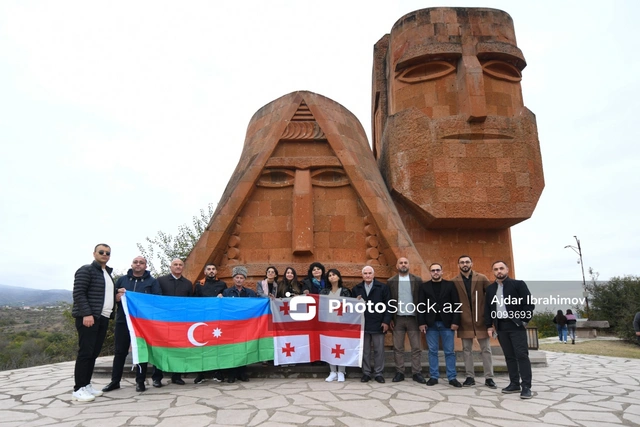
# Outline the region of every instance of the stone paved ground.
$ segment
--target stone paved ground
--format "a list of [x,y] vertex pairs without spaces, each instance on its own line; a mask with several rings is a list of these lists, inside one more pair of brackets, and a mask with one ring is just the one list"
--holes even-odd
[[[71,402],[73,363],[69,362],[26,369],[0,372],[0,426],[90,426],[149,425],[197,427],[215,424],[223,425],[277,426],[298,425],[321,426],[380,426],[384,425],[485,426],[605,426],[640,425],[640,360],[554,353],[547,353],[548,367],[534,367],[534,398],[525,402],[516,395],[505,395],[482,386],[455,389],[445,384],[428,387],[409,380],[399,383],[360,383],[358,378],[350,378],[344,383],[327,383],[320,379],[252,379],[249,383],[220,384],[208,382],[197,386],[190,381],[184,386],[168,385],[159,389],[151,387],[144,393],[136,393],[132,379],[123,380],[121,389],[106,394],[89,403]],[[94,378],[94,386],[101,389],[108,381],[107,377]],[[495,378],[499,387],[505,387],[509,379],[502,374]],[[102,358],[101,363],[110,362],[110,358]]]

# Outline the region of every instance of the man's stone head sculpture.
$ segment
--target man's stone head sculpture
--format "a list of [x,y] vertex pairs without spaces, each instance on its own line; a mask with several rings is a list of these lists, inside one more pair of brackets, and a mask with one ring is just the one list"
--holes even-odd
[[544,185],[535,117],[523,104],[520,82],[526,62],[516,42],[512,19],[508,14],[499,10],[468,8],[430,8],[409,13],[397,21],[390,32],[375,45],[373,80],[373,128],[374,152],[391,193],[430,228],[506,228],[531,216]]

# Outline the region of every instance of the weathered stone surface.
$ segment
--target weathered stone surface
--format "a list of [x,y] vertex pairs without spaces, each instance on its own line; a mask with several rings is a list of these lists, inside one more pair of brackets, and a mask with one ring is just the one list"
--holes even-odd
[[[168,386],[133,396],[120,390],[97,398],[93,402],[69,404],[70,393],[61,394],[42,407],[18,399],[27,392],[15,378],[26,370],[10,371],[0,379],[0,394],[7,396],[3,401],[14,400],[19,405],[0,411],[2,423],[8,425],[159,425],[174,426],[178,423],[190,426],[223,425],[332,425],[366,426],[389,425],[473,425],[524,426],[547,425],[582,426],[635,425],[640,422],[640,407],[637,403],[640,391],[620,379],[630,378],[640,380],[640,360],[557,353],[548,353],[549,366],[533,368],[533,399],[523,402],[518,395],[506,395],[479,385],[462,389],[442,385],[428,387],[412,382],[376,384],[360,383],[358,378],[349,378],[334,395],[337,400],[327,401],[329,391],[316,386],[326,384],[322,378],[266,379],[237,385],[208,383],[197,385],[190,382],[181,387]],[[61,381],[72,382],[73,364],[55,364],[39,384],[42,391]],[[596,386],[584,389],[575,385],[584,382],[585,372],[609,386],[603,390]],[[276,400],[269,396],[270,390],[292,390],[277,408],[270,406]],[[200,399],[196,405],[184,397],[205,393],[215,389],[218,397]],[[510,381],[505,374],[497,374],[495,379],[500,389]],[[303,394],[315,404],[298,404],[293,397]],[[253,404],[255,399],[268,401],[267,409],[257,409]],[[111,357],[102,357],[97,362],[111,364]]]
[[488,272],[491,262],[501,258],[512,265],[511,243],[508,227],[531,217],[544,185],[535,116],[524,106],[520,83],[526,62],[516,43],[513,22],[508,14],[499,10],[474,8],[430,8],[412,12],[399,19],[388,34],[375,45],[373,70],[372,117],[373,150],[381,171],[415,245],[426,262],[445,262],[445,271],[455,271],[455,259],[461,254],[472,254],[476,270]]
[[409,13],[398,20],[387,35],[375,44],[373,61],[372,122],[373,151],[357,118],[340,104],[315,93],[303,91],[290,93],[260,108],[249,123],[241,157],[209,225],[186,261],[184,274],[192,280],[201,278],[204,265],[211,261],[218,266],[218,277],[229,282],[232,266],[244,263],[249,271],[248,285],[253,287],[270,264],[282,270],[291,265],[302,278],[311,262],[318,261],[340,270],[348,287],[361,280],[361,266],[373,265],[377,278],[384,280],[395,273],[394,265],[400,255],[409,258],[415,273],[428,278],[427,264],[440,261],[447,272],[455,272],[458,255],[471,254],[477,270],[488,274],[491,263],[500,258],[513,267],[509,227],[531,217],[544,186],[542,163],[534,114],[524,106],[520,82],[526,62],[517,44],[512,19],[505,11],[480,8],[429,8]]
[[[410,238],[379,171],[362,126],[352,113],[337,103],[318,94],[301,91],[286,95],[261,108],[251,120],[240,160],[208,228],[198,242],[186,262],[185,275],[193,279],[199,278],[206,262],[217,263],[219,278],[229,281],[232,267],[238,263],[248,266],[250,285],[262,278],[267,266],[274,265],[282,271],[288,266],[294,267],[303,278],[310,263],[317,260],[339,270],[348,286],[361,281],[361,269],[365,264],[375,265],[376,277],[386,279],[394,272],[393,266],[398,256],[407,256],[418,271],[426,275],[426,268]],[[299,123],[318,131],[292,135],[290,123]]]

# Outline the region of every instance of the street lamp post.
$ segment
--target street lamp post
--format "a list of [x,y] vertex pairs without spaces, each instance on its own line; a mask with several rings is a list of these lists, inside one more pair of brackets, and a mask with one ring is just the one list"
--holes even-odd
[[577,236],[573,236],[577,242],[577,246],[569,245],[565,246],[565,248],[570,248],[579,255],[579,262],[581,266],[582,275],[583,279],[583,286],[585,301],[586,310],[587,318],[589,318],[589,311],[588,294],[586,286],[586,282],[585,277],[583,261],[580,241]]

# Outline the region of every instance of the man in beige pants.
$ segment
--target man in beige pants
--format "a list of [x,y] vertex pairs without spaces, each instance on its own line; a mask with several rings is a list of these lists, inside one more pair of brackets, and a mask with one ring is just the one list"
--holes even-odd
[[391,323],[393,338],[396,373],[392,382],[399,382],[405,380],[404,371],[405,373],[404,359],[405,335],[408,335],[411,348],[412,374],[413,380],[422,384],[427,384],[421,373],[421,335],[418,327],[415,306],[418,302],[418,291],[423,279],[409,273],[410,266],[408,258],[400,257],[397,262],[396,266],[398,273],[387,281],[391,294],[391,298],[397,308]]
[[457,332],[458,337],[462,339],[464,360],[466,373],[466,379],[463,383],[463,387],[475,386],[475,377],[472,351],[473,341],[475,337],[480,345],[485,379],[485,385],[490,388],[495,389],[496,385],[493,379],[492,355],[490,341],[484,321],[485,297],[486,289],[491,283],[487,277],[472,270],[473,263],[471,257],[467,255],[463,255],[458,258],[459,274],[452,279],[458,292],[461,305],[461,323]]

